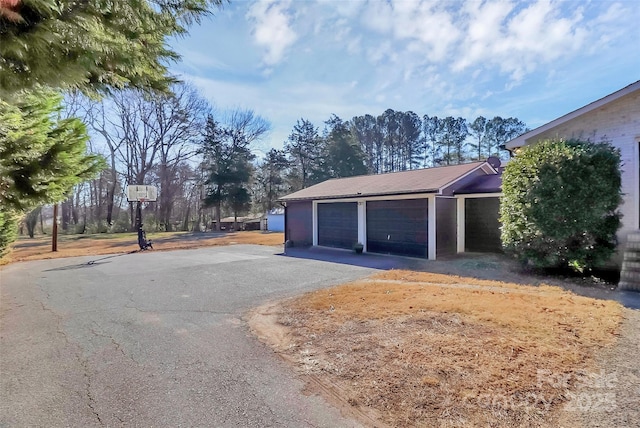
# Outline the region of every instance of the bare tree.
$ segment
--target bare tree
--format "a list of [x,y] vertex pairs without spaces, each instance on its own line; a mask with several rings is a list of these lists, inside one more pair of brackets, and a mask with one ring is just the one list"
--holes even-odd
[[[131,90],[119,92],[104,102],[92,116],[92,127],[104,139],[109,151],[111,179],[107,195],[108,202],[107,219],[111,222],[116,190],[119,182],[117,173],[124,178],[125,184],[156,184],[159,188],[158,213],[160,222],[164,224],[167,230],[171,230],[173,206],[180,184],[174,182],[179,178],[178,169],[180,164],[195,155],[197,148],[196,144],[200,138],[206,116],[210,110],[208,103],[199,96],[195,89],[185,84],[177,84],[172,87],[172,94],[152,94]],[[131,216],[133,227],[133,206]]]

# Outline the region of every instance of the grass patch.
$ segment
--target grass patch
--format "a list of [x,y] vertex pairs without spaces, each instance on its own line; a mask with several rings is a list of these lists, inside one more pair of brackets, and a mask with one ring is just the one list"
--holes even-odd
[[389,271],[364,280],[306,294],[282,304],[278,310],[278,322],[287,327],[289,344],[281,348],[305,373],[318,376],[329,384],[335,384],[351,407],[373,410],[383,422],[392,426],[553,426],[554,412],[566,402],[568,394],[593,368],[593,357],[596,350],[614,343],[622,316],[622,307],[617,303],[578,296],[556,287],[544,286],[537,287],[445,275],[405,271]]
[[[0,265],[13,262],[46,259],[93,255],[124,253],[138,250],[137,233],[122,233],[120,234],[64,235],[59,235],[57,252],[51,252],[51,236],[42,236],[31,239],[27,238],[21,238],[12,245],[12,251],[0,261]],[[154,251],[197,248],[211,246],[238,244],[281,245],[284,240],[283,233],[267,233],[259,231],[247,231],[245,232],[211,233],[174,232],[148,233],[147,238],[153,241]]]

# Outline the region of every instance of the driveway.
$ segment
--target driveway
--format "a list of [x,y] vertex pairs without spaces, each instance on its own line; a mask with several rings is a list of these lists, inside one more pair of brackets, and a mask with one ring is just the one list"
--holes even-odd
[[356,422],[347,419],[317,395],[304,395],[304,384],[284,363],[250,334],[242,318],[245,311],[266,301],[351,280],[370,274],[375,268],[282,256],[272,247],[239,245],[192,250],[74,258],[13,264],[0,271],[1,300],[0,311],[0,427],[121,426],[312,427],[359,426]]

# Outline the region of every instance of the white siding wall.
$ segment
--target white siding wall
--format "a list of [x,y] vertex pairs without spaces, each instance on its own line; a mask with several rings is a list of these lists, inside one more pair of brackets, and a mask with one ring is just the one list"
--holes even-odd
[[597,142],[605,140],[621,150],[622,162],[622,190],[624,194],[624,200],[621,210],[623,215],[622,222],[622,227],[619,233],[620,242],[625,243],[627,234],[632,231],[638,230],[640,219],[639,207],[640,203],[640,167],[638,147],[640,140],[640,91],[636,91],[603,106],[535,136],[525,142],[530,144],[543,140],[555,138],[579,138]]

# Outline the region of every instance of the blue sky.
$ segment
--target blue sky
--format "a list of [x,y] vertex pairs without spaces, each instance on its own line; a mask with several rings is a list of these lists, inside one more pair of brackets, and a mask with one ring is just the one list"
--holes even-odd
[[280,148],[299,118],[309,119],[322,130],[325,121],[334,113],[346,121],[357,115],[378,115],[388,108],[438,116],[461,116],[471,120],[478,116],[517,117],[534,128],[626,86],[640,79],[640,8],[635,1],[497,1],[325,0],[281,1],[232,1],[200,25],[192,27],[189,35],[173,42],[172,46],[184,58],[171,69],[184,80],[195,85],[219,112],[233,108],[250,108],[271,122],[272,130],[263,143],[263,149]]

